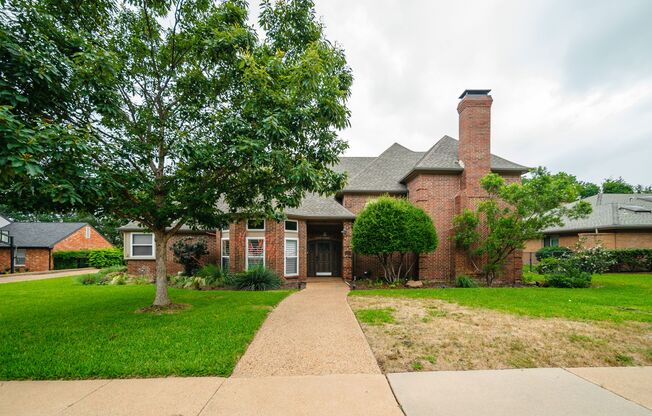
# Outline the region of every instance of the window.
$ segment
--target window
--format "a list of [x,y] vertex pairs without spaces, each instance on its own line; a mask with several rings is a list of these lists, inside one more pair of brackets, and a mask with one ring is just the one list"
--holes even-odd
[[247,238],[246,266],[247,270],[254,268],[258,266],[265,266],[265,260],[264,256],[265,252],[265,238]]
[[298,231],[298,221],[292,220],[286,220],[285,223],[285,231]]
[[559,236],[545,236],[544,239],[544,247],[554,247],[559,246]]
[[85,237],[86,239],[90,239],[91,235],[91,228],[90,226],[86,226],[85,229]]
[[227,231],[227,233],[230,229],[230,224],[228,224],[224,226],[220,229],[223,231]]
[[24,249],[16,248],[14,252],[14,265],[17,266],[25,266],[26,264],[26,250]]
[[230,250],[230,244],[229,239],[225,238],[221,240],[221,266],[222,270],[226,272],[229,270]]
[[251,219],[247,221],[247,230],[256,231],[264,231],[265,229],[265,221],[261,219]]
[[135,233],[130,235],[132,236],[131,243],[131,257],[154,257],[154,238],[153,234]]
[[298,263],[298,239],[292,238],[286,238],[285,241],[285,276],[296,276],[299,274]]

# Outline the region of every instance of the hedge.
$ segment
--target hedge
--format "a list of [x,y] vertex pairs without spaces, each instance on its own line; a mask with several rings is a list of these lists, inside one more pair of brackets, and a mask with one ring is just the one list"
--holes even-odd
[[567,247],[561,246],[549,246],[547,247],[542,247],[534,254],[539,261],[552,257],[556,258],[565,257],[571,253],[571,249]]
[[607,250],[615,261],[615,264],[610,269],[610,271],[617,272],[647,272],[652,271],[652,249],[623,249],[619,250]]
[[107,249],[73,250],[59,251],[52,252],[55,270],[66,269],[91,267],[102,268],[124,264],[122,248],[109,248]]

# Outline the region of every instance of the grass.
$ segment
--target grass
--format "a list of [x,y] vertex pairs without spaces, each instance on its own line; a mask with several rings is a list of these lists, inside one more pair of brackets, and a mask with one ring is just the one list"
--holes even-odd
[[271,309],[287,295],[290,291],[253,292],[170,290],[171,299],[176,303],[190,305],[187,309],[168,314],[136,313],[136,310],[150,305],[154,295],[154,286],[84,286],[74,283],[71,277],[0,285],[0,380],[23,379],[70,379],[175,376],[228,376]]
[[393,315],[394,309],[392,308],[382,308],[378,309],[362,309],[355,312],[356,316],[358,320],[366,324],[371,325],[381,325],[395,322]]
[[556,317],[572,319],[621,322],[626,321],[652,322],[652,274],[606,274],[594,276],[592,288],[583,289],[566,289],[531,287],[518,288],[404,289],[389,290],[385,289],[352,291],[350,296],[374,296],[416,298],[437,298],[469,307],[486,308],[521,315],[539,317]]

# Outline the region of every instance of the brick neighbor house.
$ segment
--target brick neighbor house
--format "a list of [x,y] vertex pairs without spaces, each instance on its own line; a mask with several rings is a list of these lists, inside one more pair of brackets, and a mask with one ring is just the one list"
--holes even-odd
[[[351,249],[351,230],[355,218],[369,200],[384,194],[407,198],[416,205],[422,207],[433,219],[439,238],[437,251],[419,256],[415,278],[448,282],[457,275],[473,273],[465,255],[454,248],[451,242],[453,216],[467,208],[473,208],[486,196],[479,183],[480,179],[490,172],[500,173],[508,182],[519,182],[528,168],[490,154],[490,125],[492,98],[487,90],[465,90],[456,109],[459,115],[459,141],[445,135],[426,151],[413,151],[396,143],[375,157],[342,157],[335,170],[348,173],[348,184],[331,198],[308,194],[299,208],[286,210],[287,221],[252,220],[232,224],[226,229],[200,232],[183,229],[175,239],[190,236],[208,238],[210,255],[204,261],[213,262],[232,271],[241,271],[260,263],[288,279],[304,279],[314,276],[339,276],[350,279],[354,276],[378,276],[382,271],[374,258],[354,254]],[[124,239],[124,257],[131,273],[150,274],[154,273],[154,236],[132,223],[121,228]],[[515,282],[521,278],[522,259],[516,252],[509,261],[505,271],[498,279],[505,283]],[[169,255],[168,271],[173,273],[182,269]]]
[[[9,232],[14,238],[14,259],[15,271],[47,271],[54,268],[52,252],[63,250],[75,250],[105,248],[110,248],[114,246],[108,241],[90,224],[81,222],[69,223],[47,222],[12,222],[5,218],[0,216],[0,230]],[[0,242],[0,272],[9,271],[12,253],[8,245]]]
[[539,249],[545,246],[561,246],[572,248],[581,241],[585,247],[592,247],[598,245],[608,249],[652,248],[652,194],[599,194],[583,199],[592,205],[592,212],[587,218],[577,219],[564,218],[564,227],[551,227],[543,231],[543,238],[535,240],[530,240],[526,243],[524,260],[526,263],[535,262],[534,253]]

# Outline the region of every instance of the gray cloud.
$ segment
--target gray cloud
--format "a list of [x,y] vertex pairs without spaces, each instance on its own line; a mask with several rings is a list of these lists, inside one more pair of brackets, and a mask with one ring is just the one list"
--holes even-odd
[[492,152],[530,166],[544,165],[553,170],[565,170],[585,180],[599,181],[605,177],[622,175],[629,182],[652,184],[650,161],[652,153],[652,26],[647,22],[652,14],[652,0],[527,0],[478,0],[457,2],[376,0],[316,0],[317,13],[323,17],[328,37],[343,46],[355,77],[350,104],[352,112],[351,127],[340,134],[350,142],[349,155],[377,155],[395,140],[414,150],[426,149],[445,133],[457,137],[457,95],[466,88],[491,88],[494,99],[492,127]]

